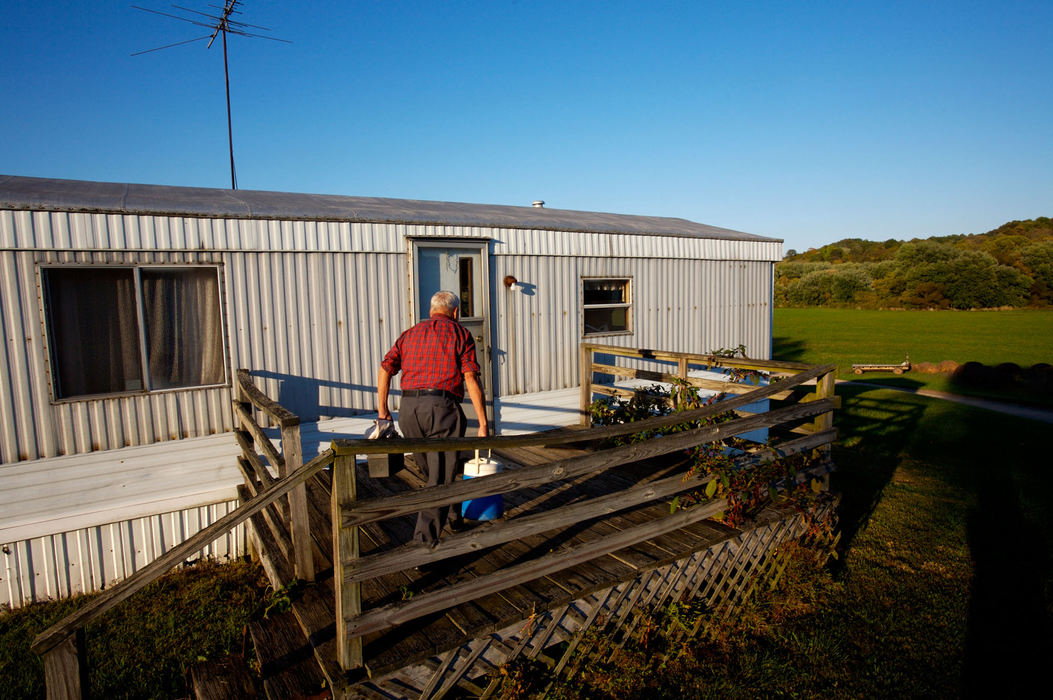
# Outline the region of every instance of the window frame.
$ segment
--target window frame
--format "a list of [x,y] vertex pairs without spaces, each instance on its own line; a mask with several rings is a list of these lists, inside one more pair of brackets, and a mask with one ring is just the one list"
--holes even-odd
[[[580,277],[579,292],[579,304],[581,318],[580,329],[582,338],[590,338],[608,336],[632,335],[634,331],[633,296],[633,277],[629,275],[589,275]],[[599,331],[591,332],[586,329],[585,319],[587,310],[594,309],[619,309],[625,309],[626,315],[626,328],[622,330]],[[595,282],[615,282],[624,283],[625,295],[625,301],[619,303],[585,304],[585,283],[590,281]]]
[[[37,269],[38,299],[40,306],[45,363],[51,404],[64,404],[112,398],[155,395],[227,387],[231,386],[231,377],[228,338],[226,300],[224,289],[223,264],[219,262],[193,263],[78,263],[38,262]],[[128,270],[132,272],[135,301],[135,320],[139,346],[138,351],[140,377],[143,389],[60,396],[55,353],[54,321],[46,278],[48,270]],[[223,381],[217,383],[165,388],[151,388],[141,270],[184,270],[192,268],[214,270],[219,310],[218,324],[221,335]]]

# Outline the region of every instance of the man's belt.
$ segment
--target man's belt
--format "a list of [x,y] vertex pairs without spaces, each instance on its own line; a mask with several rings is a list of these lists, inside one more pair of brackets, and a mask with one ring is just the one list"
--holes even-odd
[[403,397],[412,397],[435,396],[444,397],[456,402],[461,402],[462,398],[449,391],[442,389],[406,389],[401,392]]

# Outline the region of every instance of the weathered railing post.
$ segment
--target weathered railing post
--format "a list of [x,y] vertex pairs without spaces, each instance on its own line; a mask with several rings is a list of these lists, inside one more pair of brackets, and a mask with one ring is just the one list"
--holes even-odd
[[81,627],[71,634],[63,641],[48,651],[44,656],[46,694],[47,700],[78,700],[84,696],[88,688],[85,637],[84,631]]
[[[816,388],[816,399],[834,399],[836,388],[836,369],[817,377]],[[817,416],[815,424],[816,432],[832,429],[834,425],[833,410]],[[825,460],[830,460],[832,447],[829,443],[819,448]],[[824,488],[830,490],[830,477],[827,473],[823,478]]]
[[334,579],[335,593],[335,618],[338,662],[345,671],[364,666],[362,640],[360,636],[349,638],[346,621],[350,615],[359,615],[362,611],[361,582],[345,583],[346,562],[357,559],[360,555],[359,544],[359,530],[358,526],[342,527],[343,510],[351,506],[357,497],[355,454],[337,454],[332,469],[331,511],[332,515]]
[[580,424],[587,427],[591,425],[591,419],[590,408],[592,401],[593,354],[591,346],[582,343],[580,351]]
[[[248,370],[238,369],[234,407],[236,429],[239,424],[247,430],[245,439],[255,441],[259,449],[278,470],[281,479],[298,470],[304,464],[300,428],[300,418],[268,397],[255,386]],[[314,581],[315,577],[312,544],[307,503],[306,484],[300,484],[290,492],[285,500],[289,507],[282,514],[283,519],[287,516],[291,551],[287,555],[296,577],[305,581]],[[281,455],[275,448],[272,442],[253,417],[252,406],[257,407],[279,426],[281,437]],[[271,479],[261,461],[246,453],[245,458],[258,466],[257,475],[266,487]]]
[[[289,492],[288,496],[290,527],[294,558],[295,576],[305,581],[315,581],[313,556],[313,550],[310,531],[306,489],[306,483]],[[281,429],[281,439],[284,464],[281,477],[284,478],[301,467],[303,463],[302,446],[299,421],[294,425],[283,425]]]

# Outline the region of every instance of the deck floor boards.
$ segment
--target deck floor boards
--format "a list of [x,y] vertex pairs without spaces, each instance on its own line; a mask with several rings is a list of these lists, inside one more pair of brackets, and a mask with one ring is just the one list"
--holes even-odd
[[[375,678],[458,646],[474,638],[494,632],[603,589],[728,538],[735,531],[706,523],[697,523],[559,572],[548,575],[400,626],[368,635],[364,640],[364,654],[369,670]],[[410,570],[371,579],[362,584],[363,609],[370,609],[441,588],[452,583],[486,576],[500,569],[542,556],[561,547],[592,542],[669,512],[668,502],[657,502],[612,515],[580,522],[558,530],[522,538],[489,549],[460,556],[421,571]],[[293,607],[316,648],[325,671],[337,686],[335,659],[332,541],[330,508],[331,476],[327,470],[308,482],[309,508],[319,579],[302,594]],[[505,495],[505,518],[514,518],[645,483],[672,473],[677,468],[660,462],[608,470],[599,476],[588,475],[535,488],[525,488]],[[405,467],[386,478],[370,478],[365,464],[356,465],[358,496],[363,499],[383,497],[424,486],[423,472],[408,458]],[[360,526],[360,547],[363,555],[389,550],[411,540],[415,516],[403,516]],[[529,447],[495,451],[495,455],[508,469],[550,463],[587,454],[586,449]]]

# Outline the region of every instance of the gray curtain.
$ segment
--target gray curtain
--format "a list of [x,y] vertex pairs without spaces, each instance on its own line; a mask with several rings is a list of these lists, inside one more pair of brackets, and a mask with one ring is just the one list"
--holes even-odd
[[142,390],[141,356],[135,301],[133,270],[129,269],[105,268],[51,268],[44,271],[44,276],[52,331],[51,350],[56,397],[60,398]]
[[215,268],[151,269],[140,270],[150,389],[161,389],[217,384],[224,382],[223,346],[217,274]]

